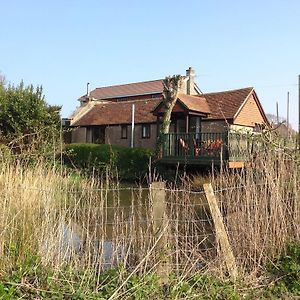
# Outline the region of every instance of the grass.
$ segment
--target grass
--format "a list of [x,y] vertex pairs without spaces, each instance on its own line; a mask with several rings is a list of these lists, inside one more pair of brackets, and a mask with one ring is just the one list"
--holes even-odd
[[[147,188],[139,186],[133,188],[120,186],[119,182],[111,179],[108,173],[101,178],[89,177],[76,177],[41,161],[31,162],[29,165],[16,159],[3,159],[0,164],[0,299],[34,298],[55,299],[231,299],[260,299],[292,293],[298,295],[298,271],[299,265],[297,247],[293,256],[284,252],[286,245],[299,240],[300,209],[298,204],[300,187],[298,155],[271,149],[257,154],[255,160],[249,161],[249,168],[236,172],[223,169],[221,173],[210,177],[218,199],[239,273],[238,282],[229,282],[222,255],[215,237],[214,228],[203,192],[198,188],[193,190],[189,181],[184,179],[180,186],[167,187],[165,205],[165,227],[156,232],[154,226],[156,219],[153,200]],[[162,284],[161,271],[170,274],[167,285]],[[285,278],[295,278],[291,288]],[[125,203],[122,198],[125,192],[130,201]],[[275,269],[269,268],[271,261]],[[283,258],[293,257],[290,261]]]

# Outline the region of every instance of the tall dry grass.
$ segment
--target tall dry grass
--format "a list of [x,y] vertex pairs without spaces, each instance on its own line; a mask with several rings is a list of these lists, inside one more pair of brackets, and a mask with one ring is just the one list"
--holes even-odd
[[299,155],[296,151],[292,151],[281,149],[270,145],[263,151],[261,150],[257,152],[255,158],[250,157],[246,168],[240,171],[224,171],[219,176],[215,176],[213,182],[220,204],[229,235],[231,245],[238,263],[240,271],[249,272],[255,275],[264,269],[265,265],[277,255],[282,252],[287,243],[297,240],[299,240],[300,230],[300,208],[299,204],[300,198],[300,172]]
[[[207,259],[213,255],[205,246],[211,238],[211,228],[207,219],[198,213],[202,205],[202,200],[195,206],[194,201],[187,191],[173,189],[167,190],[165,217],[167,228],[162,228],[157,233],[154,224],[156,220],[151,194],[147,187],[122,187],[107,176],[103,178],[91,178],[87,179],[60,172],[41,161],[33,166],[12,161],[1,162],[0,180],[0,270],[7,271],[13,268],[17,262],[25,261],[26,257],[37,256],[41,258],[41,263],[58,269],[66,265],[79,269],[83,268],[100,272],[105,269],[120,266],[143,274],[156,269],[162,260],[166,260],[166,267],[170,270],[189,273],[205,268]],[[166,253],[162,256],[162,247],[158,246],[163,235],[167,248]]]
[[[185,179],[181,187],[166,188],[164,227],[157,232],[154,225],[157,217],[154,213],[155,204],[147,187],[123,187],[107,175],[102,178],[83,178],[57,170],[41,161],[31,165],[20,163],[16,160],[1,161],[0,177],[0,270],[9,271],[17,262],[25,260],[29,256],[39,256],[43,265],[59,269],[65,266],[95,271],[95,276],[105,269],[119,266],[143,274],[156,269],[163,264],[166,270],[172,271],[184,277],[199,272],[222,272],[222,257],[215,239],[214,228],[208,209],[205,196],[202,191],[194,191]],[[241,273],[258,274],[269,260],[279,253],[287,242],[299,238],[299,164],[297,157],[273,150],[256,154],[255,160],[250,160],[247,168],[240,171],[222,170],[221,174],[210,177],[221,208],[233,251]]]

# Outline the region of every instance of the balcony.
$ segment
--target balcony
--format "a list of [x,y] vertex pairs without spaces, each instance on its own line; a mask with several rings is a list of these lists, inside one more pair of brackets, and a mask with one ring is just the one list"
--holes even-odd
[[252,144],[247,135],[233,132],[229,132],[215,133],[170,133],[163,136],[162,163],[176,164],[181,163],[181,164],[200,165],[220,165],[224,162],[229,162],[229,166],[242,167],[247,154],[249,154],[252,148]]

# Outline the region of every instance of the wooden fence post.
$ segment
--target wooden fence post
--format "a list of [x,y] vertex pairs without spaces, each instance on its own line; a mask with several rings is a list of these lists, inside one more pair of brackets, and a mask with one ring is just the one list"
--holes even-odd
[[153,182],[150,186],[150,194],[152,198],[153,208],[153,230],[156,241],[156,253],[158,253],[159,263],[157,267],[157,273],[160,278],[160,282],[167,285],[170,272],[170,258],[168,244],[168,221],[166,217],[166,204],[165,197],[166,199],[165,182]]
[[226,266],[229,274],[232,279],[235,280],[238,274],[237,269],[235,258],[233,254],[225,227],[221,213],[212,187],[211,183],[203,185],[206,196],[210,210],[211,216],[212,216],[215,228],[217,241],[220,245],[221,253],[225,261]]

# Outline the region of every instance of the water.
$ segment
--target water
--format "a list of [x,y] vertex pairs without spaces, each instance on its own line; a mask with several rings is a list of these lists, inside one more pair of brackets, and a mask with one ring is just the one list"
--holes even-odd
[[[47,250],[52,252],[63,261],[69,262],[74,257],[83,257],[88,248],[91,261],[97,264],[101,263],[101,268],[110,268],[118,261],[123,260],[128,250],[129,238],[133,243],[137,243],[141,249],[137,249],[136,246],[131,247],[130,251],[146,252],[144,251],[145,244],[153,242],[153,233],[151,207],[149,196],[149,189],[145,188],[141,189],[125,187],[119,191],[114,190],[108,191],[105,196],[104,206],[100,206],[96,196],[100,194],[95,194],[95,206],[92,208],[89,206],[77,209],[75,214],[71,214],[71,221],[60,220],[57,229],[57,236],[54,247]],[[202,221],[206,216],[200,204],[203,202],[203,195],[195,194],[188,194],[181,192],[167,192],[166,200],[168,207],[172,201],[179,202],[181,206],[177,207],[170,217],[170,226],[182,232],[194,235],[199,228],[197,230],[192,223],[198,216]],[[209,223],[201,224],[203,232],[211,232],[211,227]],[[87,201],[92,201],[88,197]],[[80,200],[84,202],[85,198]],[[48,244],[46,240],[46,249]]]

